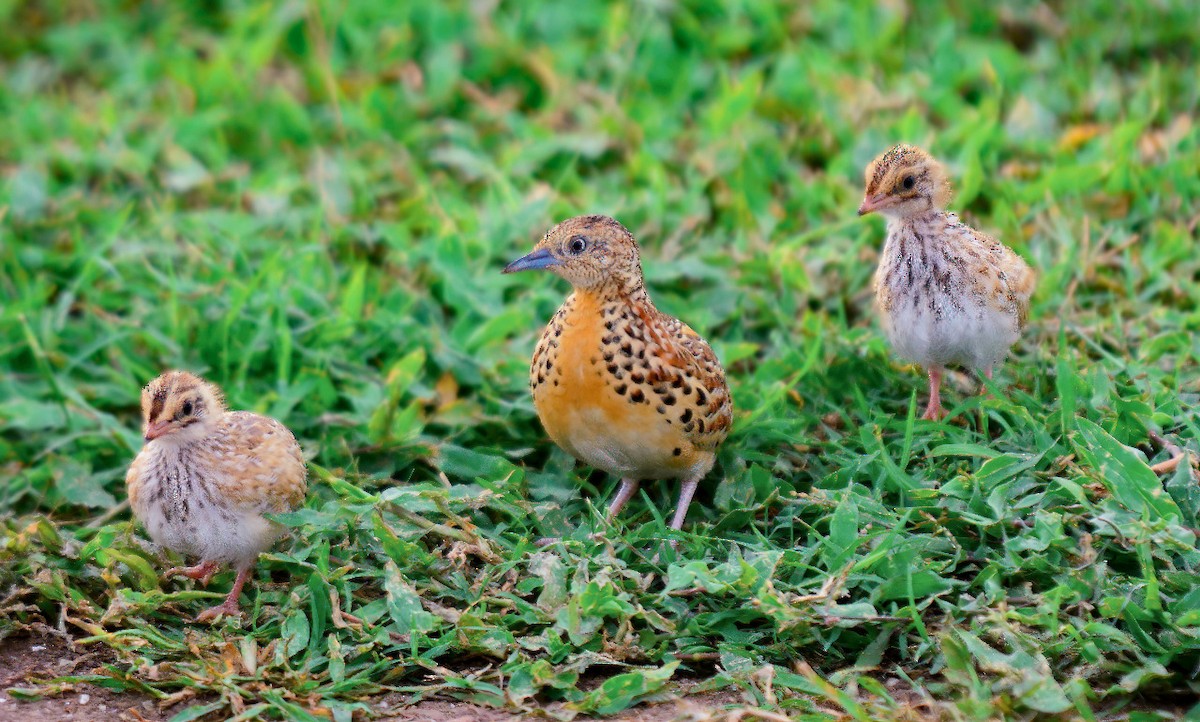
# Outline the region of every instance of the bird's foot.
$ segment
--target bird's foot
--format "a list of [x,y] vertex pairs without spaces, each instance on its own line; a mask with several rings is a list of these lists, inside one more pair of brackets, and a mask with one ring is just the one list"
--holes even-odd
[[931,400],[927,406],[921,418],[925,420],[939,421],[947,415],[947,411],[937,402]]
[[197,623],[208,623],[213,621],[222,616],[241,617],[241,612],[237,603],[233,601],[226,600],[225,602],[202,611],[196,618]]
[[[650,560],[650,563],[656,565],[662,563],[664,550],[660,543],[658,549]],[[679,540],[674,538],[667,541],[667,546],[670,550],[672,556],[677,556],[679,551]]]
[[173,567],[167,571],[167,576],[180,575],[199,581],[202,586],[206,586],[215,574],[219,566],[216,562],[210,561],[204,561],[199,564],[191,567]]
[[938,367],[932,367],[928,369],[930,394],[928,403],[922,417],[923,419],[937,421],[946,416],[946,410],[941,406],[940,399],[940,389],[944,370]]

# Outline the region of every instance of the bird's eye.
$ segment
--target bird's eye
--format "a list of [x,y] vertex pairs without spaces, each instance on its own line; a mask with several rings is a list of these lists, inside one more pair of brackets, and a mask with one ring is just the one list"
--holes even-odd
[[193,411],[193,403],[190,401],[185,401],[181,409],[183,415],[188,416],[192,415]]
[[902,183],[902,187],[906,190],[910,190],[914,187],[915,183],[915,179],[912,175],[908,175],[903,178]]
[[568,245],[569,251],[574,255],[581,254],[587,247],[587,240],[581,236],[575,236],[570,241]]

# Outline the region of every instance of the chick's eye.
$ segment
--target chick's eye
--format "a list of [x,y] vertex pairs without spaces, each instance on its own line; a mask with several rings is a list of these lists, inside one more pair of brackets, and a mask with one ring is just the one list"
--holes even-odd
[[912,175],[908,175],[903,178],[901,185],[906,190],[910,190],[914,187],[915,183],[915,179]]
[[183,416],[190,416],[193,412],[193,403],[190,401],[185,401],[181,409]]
[[571,253],[577,255],[583,252],[587,247],[587,240],[581,236],[575,236],[569,242],[568,247]]

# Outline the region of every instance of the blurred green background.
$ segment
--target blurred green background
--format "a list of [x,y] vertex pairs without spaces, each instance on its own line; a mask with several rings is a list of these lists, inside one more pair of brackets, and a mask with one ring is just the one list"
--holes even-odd
[[[690,678],[806,719],[889,718],[927,712],[948,718],[1124,715],[1170,718],[1191,703],[1200,655],[1200,492],[1188,463],[1158,477],[1146,465],[1170,457],[1150,434],[1197,449],[1200,149],[1197,3],[520,2],[0,2],[0,637],[58,624],[115,655],[90,681],[158,697],[193,689],[204,701],[178,717],[251,709],[265,717],[348,716],[382,691],[448,696],[559,715],[615,712]],[[737,422],[680,535],[665,529],[675,485],[649,485],[609,530],[598,515],[616,480],[575,465],[543,436],[527,393],[527,363],[538,333],[568,291],[555,277],[498,273],[555,222],[585,212],[613,214],[638,236],[653,299],[708,337],[729,371]],[[139,447],[138,390],[167,367],[190,368],[222,386],[232,406],[280,417],[296,432],[313,464],[308,508],[283,519],[294,529],[248,588],[248,618],[222,631],[189,627],[188,619],[228,587],[225,573],[205,592],[156,575],[169,563],[141,545],[124,503],[123,473]],[[953,210],[1016,249],[1041,273],[1030,328],[987,399],[964,376],[949,393],[950,424],[913,421],[926,381],[891,355],[871,314],[870,282],[884,234],[881,220],[855,217],[864,165],[899,140],[923,145],[948,164],[956,189]],[[262,650],[257,663],[228,678],[213,672],[225,641]],[[537,551],[533,538],[563,534],[563,544]],[[338,626],[335,606],[367,624]],[[147,666],[166,660],[170,672],[152,679]]]

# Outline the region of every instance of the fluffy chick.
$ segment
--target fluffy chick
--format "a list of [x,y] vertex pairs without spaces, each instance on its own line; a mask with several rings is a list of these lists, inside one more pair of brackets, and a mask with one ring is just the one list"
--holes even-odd
[[299,444],[289,430],[275,419],[244,411],[227,411],[218,387],[185,371],[168,371],[150,382],[141,392],[145,444],[128,471],[126,481],[132,509],[156,544],[199,560],[196,566],[169,570],[207,583],[221,564],[231,564],[237,571],[236,581],[223,603],[201,612],[196,621],[207,622],[221,615],[237,615],[239,594],[258,556],[273,544],[283,530],[263,514],[290,511],[303,504],[306,492],[306,467]]
[[858,214],[879,213],[887,217],[887,237],[875,277],[876,304],[888,339],[900,355],[925,367],[930,379],[930,397],[922,418],[940,420],[946,413],[940,402],[941,377],[946,366],[957,365],[981,372],[990,379],[994,367],[1004,359],[1025,325],[1036,276],[1022,258],[1003,244],[960,222],[956,215],[945,210],[952,192],[944,167],[923,150],[909,145],[898,145],[876,158],[865,171],[865,195]]

